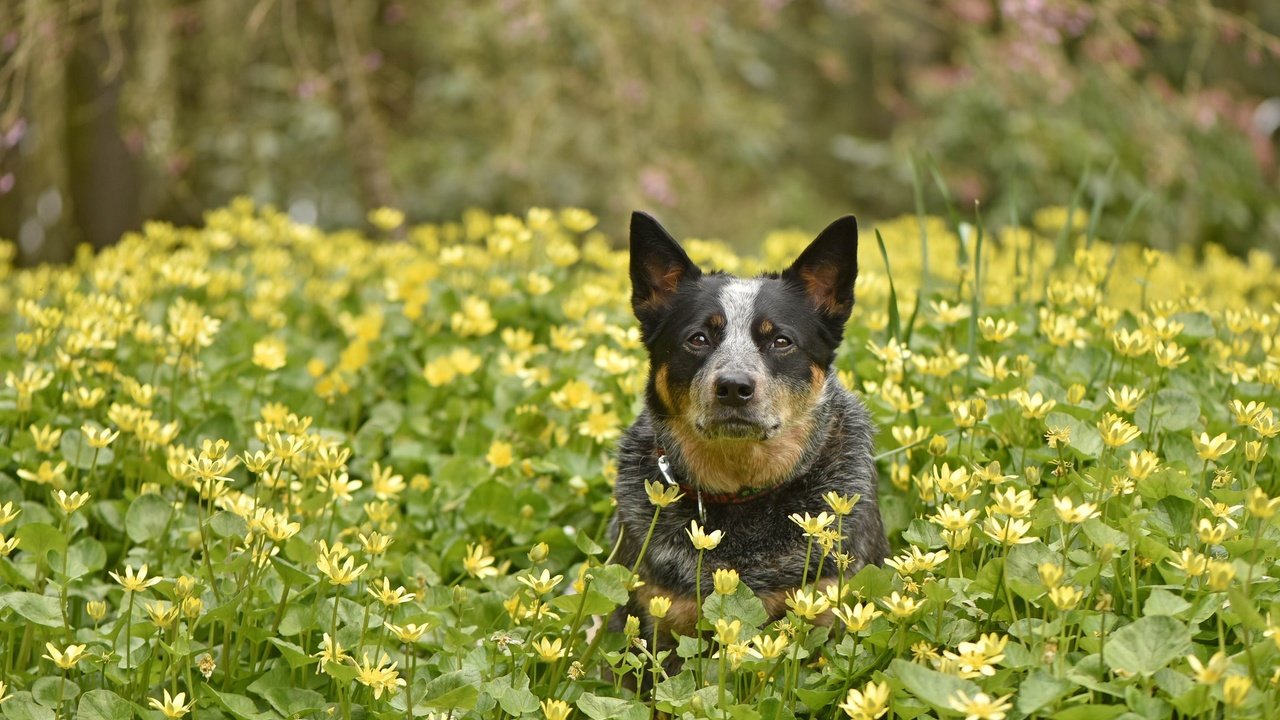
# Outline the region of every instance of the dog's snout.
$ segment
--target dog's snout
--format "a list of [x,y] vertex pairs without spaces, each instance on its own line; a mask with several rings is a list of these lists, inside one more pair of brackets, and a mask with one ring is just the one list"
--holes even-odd
[[727,373],[718,377],[716,383],[716,391],[717,403],[737,407],[745,405],[751,400],[755,393],[755,380],[748,375],[741,373]]

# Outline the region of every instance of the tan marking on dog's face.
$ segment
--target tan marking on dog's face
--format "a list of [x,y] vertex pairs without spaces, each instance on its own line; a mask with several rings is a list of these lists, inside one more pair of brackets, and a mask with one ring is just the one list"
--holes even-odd
[[648,612],[649,601],[655,597],[664,596],[671,600],[671,607],[666,616],[660,619],[652,618],[657,624],[660,636],[667,637],[673,632],[683,635],[692,636],[695,631],[695,625],[697,617],[697,604],[695,598],[683,596],[660,586],[646,584],[635,590],[635,599],[644,612]]
[[759,333],[766,335],[772,333],[775,327],[773,323],[767,319],[761,321],[759,328]]
[[712,493],[732,493],[747,488],[770,487],[787,478],[801,459],[813,429],[812,421],[795,423],[778,434],[766,440],[708,440],[698,433],[686,422],[678,420],[672,423],[672,428],[680,445],[684,462],[699,486]]
[[664,364],[658,367],[654,375],[654,380],[655,388],[661,401],[666,405],[667,410],[674,414],[678,414],[682,412],[681,403],[677,402],[683,398],[683,394],[674,393],[669,383],[669,367]]
[[724,329],[726,322],[726,318],[721,314],[712,314],[708,319],[708,324],[711,328],[718,329]]

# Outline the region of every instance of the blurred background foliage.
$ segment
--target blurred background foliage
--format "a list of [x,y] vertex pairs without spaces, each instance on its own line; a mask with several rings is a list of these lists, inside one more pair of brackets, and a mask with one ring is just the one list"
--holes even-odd
[[915,211],[917,196],[935,212],[948,203],[970,218],[977,200],[989,225],[1028,219],[1039,205],[1102,204],[1100,235],[1167,248],[1216,242],[1234,251],[1280,248],[1277,150],[1280,140],[1280,3],[1273,0],[757,0],[717,3],[562,0],[9,0],[0,3],[0,236],[16,239],[24,262],[65,260],[77,243],[108,244],[151,217],[191,224],[206,210],[244,193],[321,226],[360,225],[375,206],[400,206],[414,221],[457,217],[467,206],[519,213],[531,205],[586,207],[617,238],[630,208],[650,208],[675,231],[754,245],[771,228],[793,225],[815,229],[839,213],[854,211],[866,220]]

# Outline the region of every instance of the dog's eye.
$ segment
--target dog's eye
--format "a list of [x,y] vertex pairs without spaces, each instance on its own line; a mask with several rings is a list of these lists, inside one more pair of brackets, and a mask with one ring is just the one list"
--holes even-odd
[[701,332],[697,332],[689,337],[687,341],[691,346],[700,348],[702,347],[706,347],[710,344],[706,335]]
[[786,349],[792,346],[792,340],[785,336],[776,336],[770,345],[774,349]]

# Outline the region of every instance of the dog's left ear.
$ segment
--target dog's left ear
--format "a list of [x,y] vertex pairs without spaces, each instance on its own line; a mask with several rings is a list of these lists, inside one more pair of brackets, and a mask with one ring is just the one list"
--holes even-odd
[[858,243],[856,218],[852,215],[846,215],[832,223],[819,234],[784,273],[782,277],[800,286],[804,291],[812,306],[830,319],[838,322],[841,329],[850,316],[854,302],[854,286],[857,274],[857,255]]

